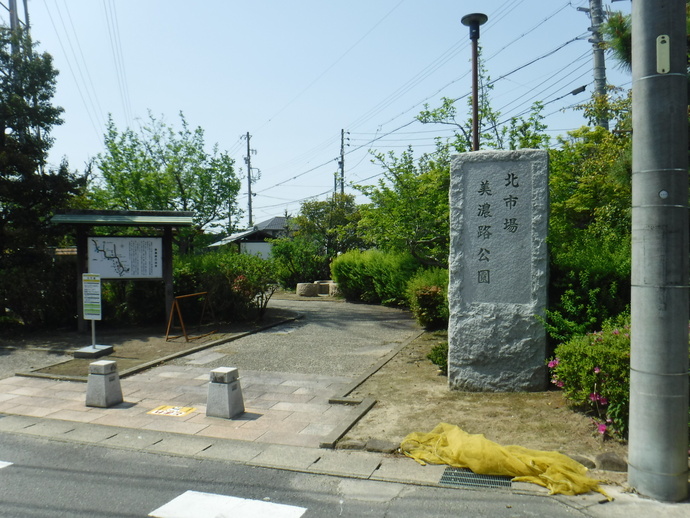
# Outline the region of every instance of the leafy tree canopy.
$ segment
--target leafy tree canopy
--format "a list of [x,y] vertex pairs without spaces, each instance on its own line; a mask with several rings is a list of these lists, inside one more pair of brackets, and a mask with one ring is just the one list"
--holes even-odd
[[180,129],[175,129],[150,114],[148,122],[137,131],[128,128],[120,133],[110,118],[105,136],[105,153],[98,156],[96,164],[101,173],[102,183],[93,190],[92,195],[96,205],[106,209],[194,211],[195,215],[195,226],[191,232],[180,232],[176,238],[181,253],[190,252],[206,230],[223,226],[240,214],[236,199],[241,186],[234,169],[234,161],[226,152],[220,152],[216,144],[209,153],[205,149],[204,132],[202,128],[191,129],[184,116],[180,113]]
[[448,192],[450,178],[449,155],[446,146],[440,146],[436,153],[424,155],[416,161],[411,147],[398,156],[392,153],[387,155],[377,154],[376,161],[384,168],[384,177],[375,186],[356,186],[362,193],[369,197],[371,203],[363,206],[360,228],[366,238],[383,250],[389,251],[408,252],[425,265],[446,266],[449,248],[449,215]]
[[[478,74],[479,85],[478,120],[478,125],[480,136],[480,147],[487,149],[507,149],[544,148],[548,147],[549,137],[544,132],[546,126],[541,122],[543,118],[541,111],[543,107],[541,103],[535,103],[527,113],[527,119],[522,116],[506,118],[501,118],[501,113],[493,109],[491,105],[491,93],[493,89],[493,83],[483,65],[480,54]],[[469,116],[459,121],[455,104],[458,99],[452,99],[443,97],[441,107],[431,109],[426,104],[423,111],[417,116],[417,120],[425,124],[442,124],[454,127],[455,135],[451,145],[456,152],[461,153],[472,150],[472,98],[468,97]]]
[[326,257],[329,262],[338,255],[349,250],[362,248],[363,242],[358,234],[357,226],[361,216],[353,195],[335,193],[329,200],[321,201],[307,201],[302,204],[300,214],[294,218],[297,237],[314,242],[322,255]]

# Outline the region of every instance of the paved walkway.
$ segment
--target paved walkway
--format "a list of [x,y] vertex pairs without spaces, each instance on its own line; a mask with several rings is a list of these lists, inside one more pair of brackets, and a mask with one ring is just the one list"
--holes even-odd
[[[0,380],[0,412],[35,417],[218,438],[318,448],[325,441],[335,442],[339,430],[345,431],[364,409],[357,404],[330,404],[329,399],[345,396],[349,387],[405,341],[419,332],[408,313],[396,309],[334,302],[316,301],[311,302],[275,301],[276,306],[300,311],[302,318],[238,340],[223,343],[120,380],[125,403],[109,408],[85,407],[86,384],[82,383],[13,376]],[[232,420],[205,416],[210,370],[219,366],[238,367],[246,412]],[[162,406],[186,408],[186,414],[178,416],[150,414],[153,410]]]
[[[254,465],[393,482],[438,485],[446,466],[421,466],[410,459],[396,455],[318,448],[334,443],[373,402],[341,399],[420,331],[407,313],[396,309],[336,302],[275,300],[272,304],[302,312],[302,319],[231,342],[218,343],[210,348],[120,380],[125,403],[106,409],[85,407],[86,384],[16,376],[0,379],[0,432],[27,434],[56,440],[98,444],[110,447],[246,463]],[[689,504],[663,504],[605,488],[617,498],[613,504],[600,505],[601,495],[595,494],[556,498],[587,516],[626,517],[657,515],[687,517]],[[232,420],[205,416],[209,371],[221,365],[239,368],[246,413]],[[148,412],[162,406],[194,408],[183,416],[155,415]],[[513,483],[513,491],[545,494],[537,485]]]

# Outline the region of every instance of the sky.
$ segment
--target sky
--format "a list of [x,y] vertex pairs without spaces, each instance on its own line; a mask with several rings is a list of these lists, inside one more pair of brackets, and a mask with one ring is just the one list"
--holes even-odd
[[[415,118],[426,104],[438,108],[443,97],[458,99],[458,112],[469,115],[468,100],[471,90],[471,46],[468,29],[460,21],[465,14],[480,12],[489,16],[479,40],[488,75],[493,82],[491,104],[504,120],[526,113],[535,101],[545,102],[544,120],[553,139],[586,123],[581,113],[570,107],[587,100],[593,91],[592,46],[587,41],[589,23],[589,0],[352,0],[341,2],[321,0],[205,0],[27,0],[32,38],[39,43],[39,50],[50,53],[59,72],[55,104],[64,108],[64,124],[54,129],[49,164],[56,166],[66,157],[72,170],[83,171],[85,162],[103,152],[103,136],[109,115],[120,131],[145,125],[149,113],[178,129],[181,111],[192,128],[203,127],[209,152],[214,144],[231,155],[244,184],[238,202],[245,213],[237,226],[247,226],[247,133],[250,142],[252,175],[252,210],[254,223],[286,214],[296,215],[305,200],[324,200],[332,193],[340,155],[341,131],[345,131],[345,192],[358,195],[357,202],[367,202],[351,184],[370,185],[382,179],[382,166],[372,162],[372,152],[402,152],[411,145],[416,156],[434,150],[434,138],[451,136],[451,127],[419,123]],[[607,56],[607,81],[613,85],[629,89],[632,78]],[[628,0],[602,0],[604,8],[629,13],[632,6]],[[0,1],[0,21],[7,23],[7,0]],[[17,0],[20,20],[26,20],[22,0]],[[587,86],[585,93],[569,95],[580,86]]]

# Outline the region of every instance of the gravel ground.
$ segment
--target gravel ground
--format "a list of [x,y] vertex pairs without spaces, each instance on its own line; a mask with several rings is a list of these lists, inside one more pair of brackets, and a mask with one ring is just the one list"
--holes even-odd
[[0,380],[12,376],[19,372],[26,372],[31,370],[38,369],[64,361],[72,359],[72,353],[66,354],[61,352],[42,349],[20,349],[0,347]]
[[[292,310],[304,315],[298,320],[213,348],[213,353],[225,355],[204,365],[210,368],[229,364],[239,368],[257,371],[353,376],[360,375],[394,348],[420,330],[409,312],[393,308],[340,302],[320,298],[312,300],[271,300],[271,306]],[[173,362],[184,366],[190,361],[185,358],[180,358]]]

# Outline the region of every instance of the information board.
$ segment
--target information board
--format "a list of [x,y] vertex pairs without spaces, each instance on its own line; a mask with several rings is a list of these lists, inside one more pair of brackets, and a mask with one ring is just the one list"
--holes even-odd
[[83,316],[85,320],[101,320],[102,316],[101,303],[101,286],[100,275],[96,274],[82,274],[83,306]]
[[88,238],[88,272],[92,274],[99,274],[102,279],[162,279],[163,275],[162,268],[162,238],[154,237],[114,237],[92,236]]

